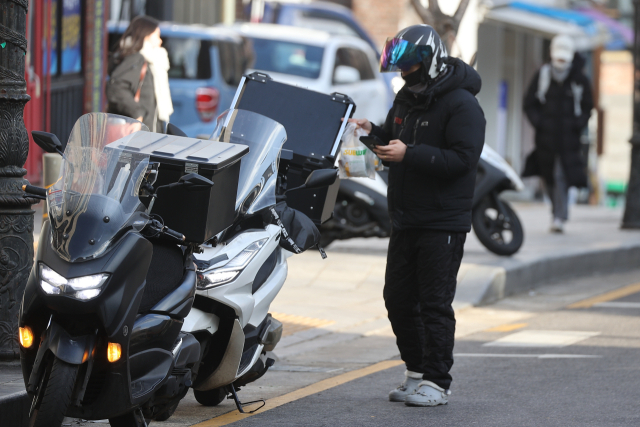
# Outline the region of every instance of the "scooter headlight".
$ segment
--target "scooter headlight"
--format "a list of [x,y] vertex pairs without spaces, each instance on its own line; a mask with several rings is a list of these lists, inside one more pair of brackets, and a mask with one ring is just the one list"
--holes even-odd
[[44,292],[50,295],[65,295],[82,300],[89,300],[94,298],[100,294],[102,287],[110,275],[105,273],[68,279],[62,276],[41,262],[39,268],[40,272],[41,286]]
[[228,283],[234,280],[246,267],[265,244],[268,239],[266,238],[252,243],[239,253],[226,264],[218,268],[204,272],[199,272],[197,286],[198,290],[205,290]]

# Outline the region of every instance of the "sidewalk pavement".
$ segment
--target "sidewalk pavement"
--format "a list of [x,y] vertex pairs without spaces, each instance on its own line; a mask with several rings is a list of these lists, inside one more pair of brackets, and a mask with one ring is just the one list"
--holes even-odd
[[[285,326],[285,333],[275,352],[278,360],[272,371],[303,372],[306,379],[333,375],[323,366],[334,363],[344,369],[353,369],[398,356],[382,296],[388,239],[375,238],[335,242],[327,248],[328,259],[323,260],[315,249],[289,258],[289,272],[287,282],[270,308],[275,317],[282,320]],[[520,320],[522,313],[487,309],[465,310],[470,307],[485,305],[509,295],[534,290],[538,285],[570,278],[628,270],[640,266],[640,231],[620,230],[622,210],[589,206],[573,206],[564,235],[549,234],[549,209],[546,205],[517,203],[515,208],[525,228],[525,241],[520,251],[512,257],[498,257],[484,248],[472,232],[468,235],[462,264],[458,278],[458,287],[454,306],[458,320],[456,336],[461,337],[489,327],[486,314],[491,312],[490,321],[496,325]],[[20,389],[23,385],[19,365],[3,363],[0,368],[0,412],[4,412],[6,396]],[[189,393],[185,406],[196,412],[201,410]],[[36,232],[40,230],[41,209],[36,215]],[[253,397],[253,388],[247,388],[248,398]],[[206,412],[206,418],[214,415]],[[184,425],[190,425],[184,418]]]
[[[547,205],[539,203],[515,203],[514,207],[524,227],[524,242],[520,251],[510,257],[497,256],[488,251],[478,240],[473,232],[468,234],[461,268],[459,273],[456,297],[454,304],[457,309],[467,306],[485,305],[510,295],[530,291],[540,284],[556,280],[622,271],[640,266],[640,230],[620,230],[623,209],[581,205],[571,206],[570,217],[563,234],[553,234],[549,232],[550,220],[550,210]],[[345,260],[337,254],[386,256],[388,239],[352,239],[334,243],[327,249],[330,259],[334,258],[339,265],[331,265],[332,275],[340,274],[335,269],[340,268]],[[379,276],[382,281],[384,265],[379,266]],[[382,264],[386,261],[379,259]]]

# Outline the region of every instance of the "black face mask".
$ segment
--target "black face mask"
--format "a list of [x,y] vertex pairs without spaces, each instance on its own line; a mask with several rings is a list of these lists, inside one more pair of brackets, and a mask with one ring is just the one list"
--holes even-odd
[[407,87],[411,87],[420,83],[421,83],[421,75],[422,65],[420,68],[413,72],[409,74],[405,75],[401,75],[401,77],[405,80],[406,84]]

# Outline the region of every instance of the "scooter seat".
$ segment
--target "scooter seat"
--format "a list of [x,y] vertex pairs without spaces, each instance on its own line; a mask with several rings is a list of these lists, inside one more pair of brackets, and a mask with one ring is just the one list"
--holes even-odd
[[153,242],[153,254],[149,269],[146,278],[146,283],[144,292],[138,313],[144,313],[148,311],[181,284],[184,272],[183,252],[176,244],[161,242]]

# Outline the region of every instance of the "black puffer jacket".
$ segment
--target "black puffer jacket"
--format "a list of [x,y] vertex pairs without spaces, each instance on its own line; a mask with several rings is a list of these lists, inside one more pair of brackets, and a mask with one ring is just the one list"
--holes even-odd
[[145,60],[141,53],[135,53],[125,57],[119,62],[112,58],[110,66],[110,79],[106,86],[106,92],[108,103],[108,112],[134,118],[143,117],[143,122],[152,131],[159,131],[156,115],[157,106],[155,96],[153,74],[148,66],[141,89],[139,102],[134,101],[134,97],[140,83],[141,70]]
[[554,163],[556,156],[560,158],[567,181],[570,186],[583,187],[587,186],[586,166],[581,156],[581,135],[589,120],[593,106],[591,84],[587,77],[582,72],[585,62],[581,55],[575,54],[570,73],[562,83],[555,82],[552,77],[542,103],[537,93],[540,79],[540,69],[533,77],[524,100],[524,110],[531,123],[536,130],[535,141],[536,149],[531,160],[527,162],[528,168],[523,172],[523,176],[539,175],[544,178],[548,185],[553,185],[553,175]]
[[446,74],[428,86],[421,84],[408,88],[404,88],[398,93],[383,127],[374,126],[372,132],[386,142],[397,138],[408,146],[403,162],[390,163],[388,195],[389,211],[394,229],[421,228],[457,232],[469,232],[471,227],[471,212],[477,166],[484,142],[486,120],[475,96],[480,90],[481,78],[473,68],[456,58],[448,58],[449,69]]

